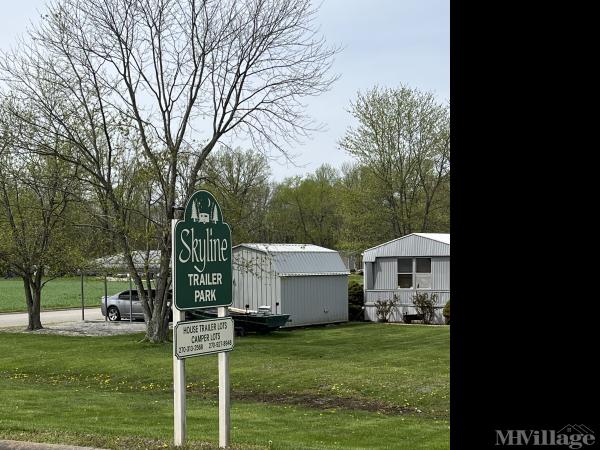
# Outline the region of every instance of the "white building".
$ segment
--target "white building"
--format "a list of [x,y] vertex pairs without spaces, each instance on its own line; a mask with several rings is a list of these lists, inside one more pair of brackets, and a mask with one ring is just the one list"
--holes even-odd
[[375,321],[377,320],[375,305],[376,301],[391,299],[396,295],[399,301],[399,307],[393,314],[389,321],[401,321],[404,314],[416,314],[412,301],[413,296],[418,290],[437,295],[435,322],[443,323],[442,309],[450,297],[450,234],[434,233],[413,233],[363,251],[365,306],[365,319]]
[[285,327],[341,322],[348,321],[348,271],[337,251],[309,244],[240,244],[233,247],[234,308],[257,310],[261,306],[270,306],[273,313],[290,314],[290,319]]

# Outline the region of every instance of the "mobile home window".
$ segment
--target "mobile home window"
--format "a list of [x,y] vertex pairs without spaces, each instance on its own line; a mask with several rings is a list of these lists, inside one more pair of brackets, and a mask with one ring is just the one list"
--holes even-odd
[[409,289],[413,287],[413,258],[398,258],[398,288],[407,288]]
[[416,286],[417,289],[431,289],[432,284],[431,265],[431,258],[398,258],[398,288],[405,289],[412,289]]
[[430,289],[432,284],[431,279],[431,258],[416,258],[416,272],[415,276],[417,289]]

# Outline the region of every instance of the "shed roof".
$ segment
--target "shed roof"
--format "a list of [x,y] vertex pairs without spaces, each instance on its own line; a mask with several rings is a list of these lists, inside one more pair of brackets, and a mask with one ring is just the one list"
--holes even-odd
[[288,244],[290,243],[282,244],[260,243],[242,243],[234,246],[234,248],[242,246],[269,253],[284,252],[329,252],[338,253],[334,250],[311,244]]
[[252,250],[267,254],[272,258],[274,269],[277,274],[281,276],[299,276],[322,275],[348,275],[349,273],[344,264],[338,252],[334,250],[310,244],[286,244],[244,243],[233,247],[234,251],[238,251],[245,247]]
[[378,257],[442,256],[450,256],[450,234],[446,233],[413,233],[408,235],[386,242],[374,247],[367,249],[363,252],[363,261],[368,262],[373,262]]
[[450,245],[450,234],[448,233],[413,233],[414,235],[423,237],[434,240]]
[[[111,270],[127,272],[129,269],[123,254],[118,254],[97,258],[92,263],[92,267],[104,270]],[[159,250],[151,250],[149,253],[148,264],[151,271],[159,271],[161,251]],[[133,251],[132,256],[133,262],[138,271],[142,271],[144,268],[146,257],[146,251]]]

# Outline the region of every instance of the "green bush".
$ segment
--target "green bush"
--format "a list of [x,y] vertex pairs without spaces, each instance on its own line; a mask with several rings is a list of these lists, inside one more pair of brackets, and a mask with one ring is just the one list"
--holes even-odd
[[443,309],[443,315],[445,319],[446,324],[450,324],[450,300],[449,298]]
[[426,292],[421,292],[417,291],[412,297],[414,306],[418,314],[423,317],[423,323],[427,324],[431,324],[433,321],[435,313],[435,305],[437,301],[437,294],[430,294]]
[[359,321],[363,320],[363,316],[364,294],[363,287],[361,284],[354,281],[350,281],[348,288],[349,319]]
[[397,309],[398,303],[396,296],[394,296],[394,299],[382,300],[378,300],[375,302],[376,314],[379,322],[389,322],[389,320],[394,311]]

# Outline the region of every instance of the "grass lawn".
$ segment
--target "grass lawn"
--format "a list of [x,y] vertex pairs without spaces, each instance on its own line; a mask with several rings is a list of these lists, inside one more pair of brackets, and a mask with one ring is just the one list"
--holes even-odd
[[[43,289],[41,303],[42,311],[47,310],[81,306],[81,282],[79,277],[65,277],[49,281]],[[0,279],[0,312],[27,311],[26,307],[23,284],[20,278],[15,277],[11,279]],[[92,277],[84,277],[84,301],[86,306],[99,306],[101,298],[104,294],[104,279]],[[107,281],[108,295],[114,294],[129,287],[129,283],[125,281]]]
[[[49,281],[42,291],[42,311],[46,310],[76,307],[81,307],[81,286],[79,277],[65,277]],[[26,312],[23,284],[20,278],[0,279],[0,313],[7,312]],[[92,307],[100,305],[100,300],[104,293],[104,279],[95,277],[84,277],[84,301],[86,306]],[[129,283],[125,281],[108,281],[108,295],[112,295],[129,287]],[[353,281],[363,284],[363,275],[349,274],[349,284]]]
[[[449,328],[442,326],[375,324],[348,324],[237,338],[235,350],[231,353],[232,441],[234,448],[327,449],[397,448],[402,449],[449,449]],[[0,392],[9,392],[0,404],[0,437],[99,446],[108,448],[155,449],[169,447],[172,439],[172,345],[139,344],[140,335],[101,337],[73,337],[50,335],[0,333]],[[217,444],[217,356],[213,355],[188,359],[186,363],[188,400],[187,415],[189,448],[211,448]]]
[[364,279],[363,275],[357,274],[350,274],[348,279],[349,283],[354,282],[358,283],[362,285],[364,281]]

